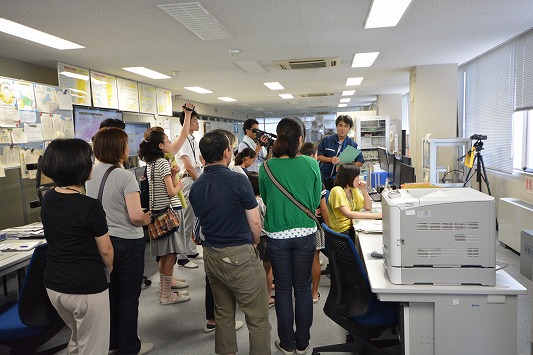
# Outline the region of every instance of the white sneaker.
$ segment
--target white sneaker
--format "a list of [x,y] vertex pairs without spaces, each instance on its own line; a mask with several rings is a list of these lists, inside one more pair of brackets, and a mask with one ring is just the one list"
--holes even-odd
[[173,276],[172,275],[173,280],[174,280],[182,282],[187,282],[187,280],[185,278],[181,278]]
[[154,349],[154,344],[149,342],[142,342],[141,344],[141,348],[138,354],[138,355],[142,355],[147,353]]
[[161,305],[166,305],[180,303],[188,301],[192,298],[188,295],[176,293],[171,293],[171,295],[167,298],[160,298],[160,301]]
[[294,354],[294,350],[287,350],[281,347],[280,343],[280,339],[279,338],[275,340],[275,344],[277,348],[281,351],[282,354],[286,355],[290,355]]
[[192,269],[198,268],[198,264],[195,263],[191,261],[190,261],[183,265],[179,265],[185,268]]
[[180,289],[189,287],[189,284],[186,282],[184,282],[176,280],[172,280],[171,287],[173,289]]

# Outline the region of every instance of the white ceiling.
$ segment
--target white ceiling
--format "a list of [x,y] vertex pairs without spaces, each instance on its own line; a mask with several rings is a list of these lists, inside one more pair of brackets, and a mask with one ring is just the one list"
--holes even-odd
[[[83,45],[85,49],[60,51],[0,33],[0,56],[52,68],[60,61],[168,89],[173,93],[198,102],[261,116],[336,111],[347,77],[365,77],[345,111],[368,105],[380,94],[403,94],[408,91],[409,69],[415,66],[450,63],[464,63],[493,47],[533,27],[533,0],[414,0],[397,27],[364,30],[364,24],[372,0],[200,0],[201,4],[233,35],[233,39],[203,41],[157,7],[161,4],[192,2],[164,0],[0,0],[0,17],[23,24]],[[296,59],[340,56],[340,66],[333,68],[282,70],[273,65],[273,60]],[[380,55],[371,68],[350,68],[354,53],[379,51]],[[154,80],[121,70],[131,66],[143,66],[170,75],[172,79]],[[286,88],[282,92],[294,94],[292,104],[278,97],[279,92],[267,89],[262,82],[278,81]],[[233,62],[253,59],[265,69],[265,73],[249,74]],[[198,94],[185,90],[184,86],[199,86],[211,90],[213,94]],[[333,96],[316,98],[302,98],[300,94],[331,92]],[[216,99],[221,96],[228,96],[239,100],[233,103],[226,103]],[[241,49],[239,54],[227,54],[226,49]]]

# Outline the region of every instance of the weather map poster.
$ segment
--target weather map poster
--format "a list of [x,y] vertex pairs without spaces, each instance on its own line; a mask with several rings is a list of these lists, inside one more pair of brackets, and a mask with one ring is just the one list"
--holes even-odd
[[161,115],[172,116],[172,104],[171,91],[160,88],[156,88],[157,104],[157,113]]
[[19,112],[22,111],[35,111],[36,107],[35,102],[35,97],[33,88],[33,84],[28,82],[23,82],[17,81],[15,84],[17,104]]
[[35,96],[37,109],[38,112],[51,113],[55,113],[59,108],[59,101],[56,87],[47,86],[43,85],[35,84],[34,88],[35,92]]
[[16,105],[15,88],[14,81],[6,78],[0,78],[0,106],[8,106],[15,107]]

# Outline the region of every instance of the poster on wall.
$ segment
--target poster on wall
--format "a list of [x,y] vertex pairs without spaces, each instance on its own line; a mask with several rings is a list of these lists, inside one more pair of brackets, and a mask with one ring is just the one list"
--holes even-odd
[[95,107],[101,108],[118,109],[118,101],[117,84],[116,77],[111,75],[106,74],[92,71],[90,71],[91,83],[91,89],[92,93],[93,105]]
[[156,93],[156,87],[140,83],[138,83],[139,101],[139,112],[143,113],[157,114]]
[[91,106],[91,90],[89,80],[89,70],[84,68],[58,62],[58,74],[59,84],[61,88],[68,89],[70,90],[71,100],[72,104],[87,106]]
[[16,107],[16,102],[15,89],[14,80],[0,77],[0,106]]
[[157,112],[159,115],[172,116],[172,104],[171,91],[164,89],[160,88],[156,88],[157,100]]
[[117,80],[118,94],[119,110],[124,111],[139,112],[139,96],[138,91],[137,82],[125,79],[119,77]]
[[34,86],[35,93],[35,97],[37,109],[38,112],[53,113],[57,111],[60,107],[59,102],[57,91],[55,87],[48,86],[36,84]]

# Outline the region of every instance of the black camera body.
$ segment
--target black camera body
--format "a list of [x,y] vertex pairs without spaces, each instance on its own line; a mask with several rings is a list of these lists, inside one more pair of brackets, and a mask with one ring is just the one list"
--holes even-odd
[[[256,133],[256,136],[259,143],[260,144],[263,146],[267,147],[267,148],[273,145],[275,141],[275,138],[277,138],[277,135],[264,131],[255,128],[251,130],[253,131],[251,132]],[[268,140],[268,142],[267,143],[263,143],[260,139],[262,136],[266,136]]]
[[471,140],[485,140],[487,139],[487,135],[475,134],[470,137]]

